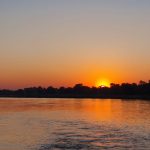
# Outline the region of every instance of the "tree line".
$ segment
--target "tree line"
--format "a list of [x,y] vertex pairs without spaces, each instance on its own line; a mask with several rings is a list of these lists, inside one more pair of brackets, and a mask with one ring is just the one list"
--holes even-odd
[[82,84],[77,84],[73,87],[65,87],[55,88],[51,86],[44,88],[40,86],[38,87],[32,87],[21,89],[14,90],[10,90],[4,89],[0,90],[0,97],[20,97],[43,98],[112,98],[137,99],[139,98],[144,99],[149,99],[150,101],[150,81],[146,82],[144,81],[140,81],[138,84],[134,83],[125,83],[119,84],[111,83],[110,87],[89,87]]

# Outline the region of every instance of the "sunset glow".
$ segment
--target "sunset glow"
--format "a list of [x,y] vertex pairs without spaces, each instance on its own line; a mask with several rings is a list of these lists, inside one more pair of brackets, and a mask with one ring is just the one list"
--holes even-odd
[[110,87],[110,83],[109,80],[105,79],[99,79],[101,80],[97,80],[95,86],[98,87]]
[[[92,0],[72,1],[67,0],[59,1],[26,0],[26,1],[0,1],[0,17],[1,21],[0,26],[0,71],[0,88],[14,89],[32,86],[41,86],[46,87],[50,85],[55,87],[66,86],[73,86],[78,83],[82,83],[89,86],[110,86],[110,82],[115,83],[130,82],[128,83],[138,82],[141,80],[148,81],[150,76],[150,63],[149,59],[150,53],[150,32],[149,28],[150,24],[149,16],[150,12],[150,1],[135,1],[131,0],[124,1],[114,0],[109,2],[105,1]],[[102,79],[107,77],[106,81]]]

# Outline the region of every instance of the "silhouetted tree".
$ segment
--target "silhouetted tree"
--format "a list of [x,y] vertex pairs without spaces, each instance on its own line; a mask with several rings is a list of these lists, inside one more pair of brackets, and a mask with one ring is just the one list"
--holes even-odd
[[49,88],[36,87],[32,87],[21,89],[15,90],[11,90],[3,89],[5,90],[0,90],[0,97],[72,97],[77,98],[75,97],[86,98],[86,97],[93,98],[140,98],[149,99],[150,101],[150,81],[146,82],[141,80],[139,83],[140,84],[132,83],[122,83],[121,85],[119,84],[111,83],[111,86],[109,87],[91,87],[85,86],[82,84],[77,84],[73,87],[65,87],[55,88],[51,86],[47,87]]

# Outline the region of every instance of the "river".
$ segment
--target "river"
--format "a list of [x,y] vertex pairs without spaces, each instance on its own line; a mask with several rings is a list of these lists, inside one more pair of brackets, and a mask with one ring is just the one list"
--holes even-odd
[[0,150],[62,150],[67,150],[65,149],[74,150],[78,149],[87,150],[100,150],[98,149],[124,150],[128,149],[132,150],[150,150],[150,101],[140,100],[132,100],[110,99],[61,99],[57,98],[53,99],[43,98],[36,99],[38,98],[0,98]]

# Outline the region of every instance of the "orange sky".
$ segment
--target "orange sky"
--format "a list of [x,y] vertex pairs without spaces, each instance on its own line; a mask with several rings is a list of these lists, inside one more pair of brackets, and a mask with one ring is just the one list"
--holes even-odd
[[77,83],[82,83],[89,86],[95,86],[97,81],[100,80],[105,79],[115,83],[130,82],[137,82],[141,79],[147,81],[150,79],[150,63],[149,59],[150,53],[150,32],[149,28],[150,24],[150,2],[132,1],[121,1],[115,0],[108,2],[94,0],[72,1],[65,0],[60,2],[54,1],[26,0],[28,1],[14,1],[10,2],[4,1],[0,1],[0,33],[0,88],[19,88],[31,86],[38,86],[40,85],[46,87],[50,85],[55,87],[66,86],[72,86]]

